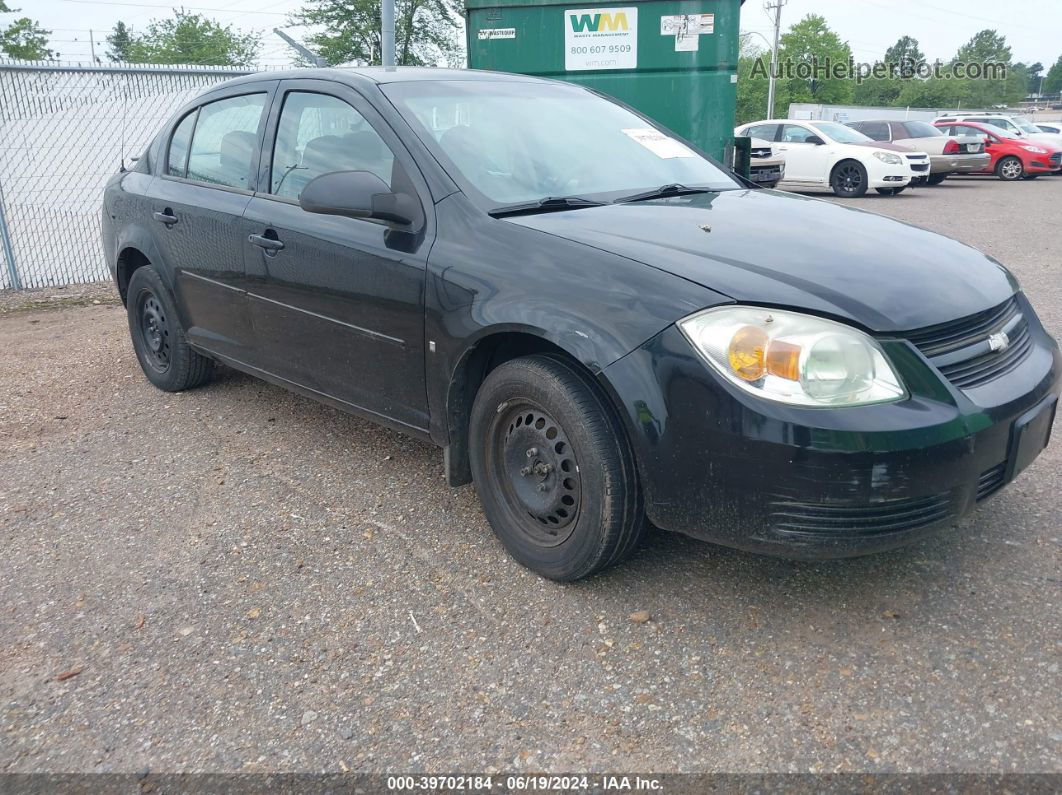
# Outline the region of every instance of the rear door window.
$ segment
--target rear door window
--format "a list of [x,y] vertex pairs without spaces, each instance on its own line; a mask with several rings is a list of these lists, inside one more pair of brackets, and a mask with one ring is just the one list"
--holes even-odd
[[167,174],[174,176],[182,177],[186,176],[189,148],[196,119],[196,111],[192,111],[183,118],[174,131],[170,141],[167,158]]
[[250,188],[259,126],[267,97],[265,92],[223,99],[201,106],[196,123],[188,157],[187,178],[201,182],[246,190]]
[[758,124],[751,127],[746,130],[745,135],[749,137],[758,138],[768,141],[774,141],[779,125],[777,124]]

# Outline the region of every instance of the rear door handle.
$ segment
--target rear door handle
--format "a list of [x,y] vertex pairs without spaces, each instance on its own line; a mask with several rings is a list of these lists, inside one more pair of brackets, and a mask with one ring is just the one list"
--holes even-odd
[[171,226],[177,223],[179,219],[175,216],[169,208],[166,208],[166,210],[161,212],[156,211],[153,214],[154,219],[168,226]]
[[284,248],[284,243],[277,239],[255,234],[250,234],[248,240],[253,244],[269,252],[278,252]]

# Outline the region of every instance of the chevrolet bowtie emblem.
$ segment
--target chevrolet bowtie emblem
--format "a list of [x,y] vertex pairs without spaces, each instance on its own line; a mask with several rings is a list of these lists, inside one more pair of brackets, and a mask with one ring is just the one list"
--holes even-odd
[[1009,347],[1010,341],[1008,335],[1004,332],[992,333],[988,338],[989,349],[993,352],[1000,352],[1005,350]]

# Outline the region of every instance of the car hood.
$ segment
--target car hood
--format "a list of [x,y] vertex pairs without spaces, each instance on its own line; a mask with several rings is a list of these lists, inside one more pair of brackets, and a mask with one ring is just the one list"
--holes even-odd
[[1044,133],[1039,133],[1033,134],[1029,133],[1024,137],[1031,142],[1037,142],[1045,144],[1055,149],[1062,150],[1062,134]]
[[1001,264],[974,248],[938,234],[868,212],[779,191],[737,190],[508,218],[510,222],[630,258],[698,284],[741,302],[799,308],[844,319],[880,332],[905,331],[957,319],[997,305],[1013,295],[1017,284]]

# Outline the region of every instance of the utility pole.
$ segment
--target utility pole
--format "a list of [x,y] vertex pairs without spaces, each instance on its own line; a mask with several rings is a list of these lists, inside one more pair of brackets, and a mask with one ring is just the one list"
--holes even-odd
[[274,28],[273,32],[281,38],[286,43],[307,60],[319,67],[324,67],[328,66],[326,59],[319,55],[313,52],[278,28]]
[[381,62],[384,67],[395,67],[395,5],[394,0],[381,0],[381,20],[382,24],[381,35]]
[[781,9],[787,0],[775,0],[774,4],[765,4],[765,10],[774,10],[774,29],[771,64],[771,69],[769,77],[768,102],[768,118],[773,120],[774,114],[776,77],[781,21]]
[[90,44],[90,48],[91,58],[93,63],[98,63],[95,52],[94,37],[93,30],[90,29],[89,32]]

